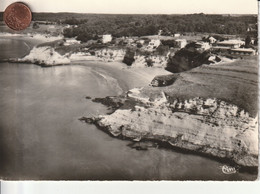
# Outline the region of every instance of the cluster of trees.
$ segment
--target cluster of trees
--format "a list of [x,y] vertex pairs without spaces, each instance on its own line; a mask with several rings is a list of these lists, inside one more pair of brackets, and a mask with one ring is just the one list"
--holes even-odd
[[81,41],[83,42],[87,42],[89,40],[96,40],[98,39],[98,35],[99,33],[93,28],[89,27],[85,24],[79,27],[75,27],[65,28],[63,31],[64,36],[69,38],[76,37],[76,39]]
[[[230,34],[241,35],[245,35],[249,26],[257,29],[257,15],[212,15],[198,14],[176,15],[133,15],[101,14],[86,14],[64,13],[34,13],[33,16],[34,20],[42,21],[41,20],[73,25],[78,25],[78,28],[73,28],[71,33],[67,33],[70,35],[78,36],[82,33],[84,33],[89,30],[90,37],[92,33],[100,34],[98,35],[107,33],[111,34],[115,37],[128,36],[141,36],[157,34],[159,30],[162,30],[162,35],[168,35],[176,33],[194,32],[207,33]],[[66,31],[65,35],[67,35]]]
[[74,17],[70,18],[68,18],[63,21],[59,22],[59,23],[71,25],[78,25],[87,23],[89,21],[86,19],[77,19]]
[[126,53],[123,60],[123,63],[128,64],[126,65],[131,66],[132,64],[135,60],[134,58],[135,54],[135,50],[129,49],[127,49]]
[[39,24],[36,22],[34,22],[33,25],[33,29],[36,29],[40,28]]
[[207,64],[209,63],[208,58],[209,60],[210,55],[209,51],[199,52],[194,49],[184,48],[175,53],[175,55],[170,57],[167,64],[166,70],[175,73],[186,71],[199,66],[202,64]]
[[177,42],[173,40],[161,40],[161,44],[165,46],[167,46],[171,48],[172,47],[176,47],[177,46]]
[[246,35],[248,36],[245,38],[245,45],[241,45],[245,48],[250,48],[257,49],[258,45],[258,39],[253,39],[253,43],[252,41],[252,37],[251,39],[250,35]]

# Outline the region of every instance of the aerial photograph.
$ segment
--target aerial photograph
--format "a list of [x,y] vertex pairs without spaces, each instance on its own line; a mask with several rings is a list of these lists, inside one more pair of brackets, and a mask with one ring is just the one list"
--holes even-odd
[[15,0],[1,0],[0,8],[0,180],[127,180],[194,180],[239,181],[252,181],[258,178],[258,36],[258,6],[256,0],[146,0],[108,0],[54,0],[27,0],[14,4]]

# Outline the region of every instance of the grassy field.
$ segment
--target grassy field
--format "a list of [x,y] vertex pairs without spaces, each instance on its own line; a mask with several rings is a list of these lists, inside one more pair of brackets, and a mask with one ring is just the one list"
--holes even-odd
[[178,78],[172,85],[164,87],[156,88],[158,87],[148,87],[144,89],[144,95],[149,96],[155,96],[160,95],[161,91],[163,91],[169,96],[173,99],[179,98],[180,99],[189,99],[197,97],[206,98],[215,98],[220,99],[235,105],[247,111],[251,116],[255,117],[258,111],[258,73],[257,56],[252,56],[242,59],[238,59],[234,62],[230,63],[213,65],[204,65],[186,72],[180,73]]

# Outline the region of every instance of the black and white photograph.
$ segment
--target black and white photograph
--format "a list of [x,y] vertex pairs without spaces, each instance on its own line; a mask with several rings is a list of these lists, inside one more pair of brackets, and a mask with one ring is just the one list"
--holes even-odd
[[26,0],[18,2],[14,0],[1,0],[0,7],[0,180],[47,180],[144,181],[255,181],[258,177],[258,35],[258,4],[256,0],[130,0]]

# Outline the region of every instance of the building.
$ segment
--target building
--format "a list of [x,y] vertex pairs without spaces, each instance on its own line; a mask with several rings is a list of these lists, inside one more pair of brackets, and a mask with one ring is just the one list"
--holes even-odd
[[104,35],[102,37],[102,43],[104,43],[104,44],[112,41],[112,35],[108,34]]
[[223,46],[214,46],[211,48],[213,52],[214,51],[220,53],[226,53],[231,49],[229,47]]
[[145,41],[146,40],[140,39],[142,40],[139,40],[136,42],[142,45],[144,45]]
[[176,39],[175,41],[177,45],[178,48],[184,48],[187,44],[187,43],[186,39]]
[[218,43],[217,41],[216,46],[229,48],[230,49],[236,48],[240,48],[241,46],[245,44],[245,42],[240,40],[227,40],[219,42]]
[[208,42],[205,42],[199,41],[195,43],[195,49],[199,51],[204,51],[210,49],[211,47]]
[[182,36],[178,33],[175,33],[174,36],[175,37],[179,37]]
[[66,46],[76,44],[80,44],[80,41],[77,40],[73,38],[67,38],[64,44]]
[[256,53],[256,51],[250,48],[236,48],[234,49],[230,49],[229,53],[230,51],[230,54],[247,55],[255,55]]
[[161,43],[162,42],[158,39],[152,39],[149,43],[147,47],[147,49],[156,49]]
[[214,44],[217,40],[213,37],[212,36],[208,38],[210,44]]

